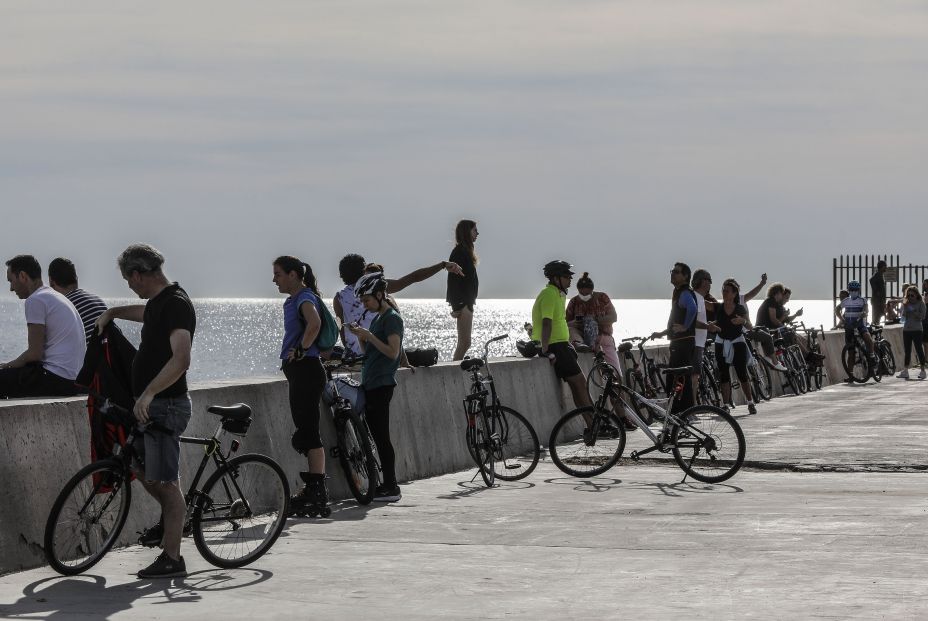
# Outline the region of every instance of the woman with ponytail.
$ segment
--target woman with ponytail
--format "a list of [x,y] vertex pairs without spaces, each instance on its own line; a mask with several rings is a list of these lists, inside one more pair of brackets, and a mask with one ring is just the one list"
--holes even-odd
[[319,308],[321,297],[312,268],[307,264],[292,256],[280,256],[273,263],[273,280],[280,292],[288,295],[283,305],[284,317],[284,336],[280,355],[283,371],[288,381],[291,414],[296,429],[291,440],[293,448],[307,458],[307,471],[301,471],[300,476],[306,485],[291,498],[291,514],[299,512],[325,513],[328,497],[325,482],[325,455],[319,431],[319,404],[326,378],[316,343],[322,323]]
[[463,272],[463,277],[450,273],[448,277],[446,301],[451,305],[451,316],[457,320],[457,344],[453,356],[454,361],[462,360],[470,346],[473,320],[473,311],[478,292],[478,279],[476,269],[478,258],[473,247],[478,236],[477,223],[471,220],[460,220],[455,227],[455,238],[456,244],[448,260],[460,266]]

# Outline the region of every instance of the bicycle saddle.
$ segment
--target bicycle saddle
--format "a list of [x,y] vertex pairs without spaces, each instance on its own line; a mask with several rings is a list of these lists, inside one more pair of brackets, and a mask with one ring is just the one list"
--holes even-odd
[[679,375],[692,374],[693,368],[692,366],[686,366],[682,367],[670,368],[664,368],[660,370],[663,375]]
[[622,343],[621,343],[617,350],[620,353],[624,353],[629,351],[633,349],[633,344],[630,342],[624,342]]
[[218,415],[226,419],[239,421],[251,418],[252,410],[248,405],[243,403],[240,403],[229,406],[221,406],[215,405],[208,407],[207,412]]
[[460,364],[460,368],[464,371],[469,371],[473,369],[478,369],[484,366],[483,360],[479,358],[470,358],[463,360]]

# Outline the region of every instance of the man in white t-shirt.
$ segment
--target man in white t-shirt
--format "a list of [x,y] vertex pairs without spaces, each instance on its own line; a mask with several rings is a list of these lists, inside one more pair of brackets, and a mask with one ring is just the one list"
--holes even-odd
[[693,273],[692,284],[697,304],[697,313],[695,325],[695,349],[693,361],[693,387],[698,401],[699,395],[699,377],[701,373],[704,351],[709,332],[718,332],[719,328],[713,323],[708,322],[707,302],[714,308],[715,299],[709,293],[712,281],[711,275],[705,269],[698,269]]
[[10,290],[25,301],[25,312],[28,335],[28,347],[22,354],[10,362],[0,363],[0,397],[71,396],[79,392],[74,382],[83,363],[85,352],[84,330],[79,313],[66,297],[43,284],[41,267],[32,255],[19,255],[6,262]]

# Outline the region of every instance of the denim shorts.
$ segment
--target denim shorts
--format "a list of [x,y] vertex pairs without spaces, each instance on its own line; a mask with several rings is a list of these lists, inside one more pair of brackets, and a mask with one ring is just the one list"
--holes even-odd
[[153,399],[149,407],[149,417],[152,422],[171,431],[169,432],[147,428],[142,438],[137,439],[134,446],[144,472],[145,480],[167,483],[179,480],[180,437],[190,420],[193,405],[188,394],[177,397]]

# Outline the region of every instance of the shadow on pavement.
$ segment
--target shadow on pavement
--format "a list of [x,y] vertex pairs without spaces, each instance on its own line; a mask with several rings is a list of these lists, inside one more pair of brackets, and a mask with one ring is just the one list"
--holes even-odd
[[84,575],[68,577],[57,576],[41,579],[26,586],[23,591],[23,597],[10,604],[0,603],[0,617],[25,616],[29,618],[52,620],[82,618],[104,619],[131,608],[136,601],[145,598],[156,598],[158,603],[196,603],[202,600],[200,592],[217,592],[246,587],[267,581],[273,576],[272,572],[247,568],[239,569],[212,568],[191,573],[185,578],[150,580],[132,579],[128,582],[107,584],[107,578],[96,575]]
[[575,491],[586,492],[604,492],[619,487],[635,489],[655,489],[663,495],[674,497],[697,493],[740,493],[744,491],[742,488],[728,484],[709,484],[693,481],[670,483],[657,483],[627,482],[619,479],[595,477],[589,478],[558,477],[547,479],[543,482],[558,485],[571,485]]
[[481,479],[458,482],[457,486],[461,489],[435,497],[441,499],[456,500],[476,495],[483,492],[488,492],[495,493],[503,491],[511,491],[529,489],[535,486],[535,484],[524,480],[516,481],[504,481],[497,479],[492,489],[487,487]]

